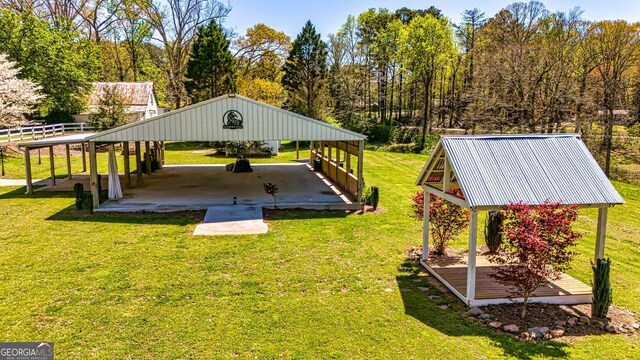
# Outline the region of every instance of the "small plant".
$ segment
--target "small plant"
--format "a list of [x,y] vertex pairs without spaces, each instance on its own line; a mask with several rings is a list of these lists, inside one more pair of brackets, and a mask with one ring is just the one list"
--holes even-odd
[[502,241],[501,226],[502,228],[503,218],[502,213],[498,211],[489,211],[487,217],[485,221],[485,241],[488,248],[491,253],[496,253]]
[[570,263],[575,253],[569,250],[581,235],[573,231],[572,226],[577,217],[577,206],[564,206],[558,203],[547,203],[542,205],[532,206],[522,203],[510,204],[503,213],[504,221],[502,232],[502,242],[496,255],[490,256],[490,260],[500,266],[494,267],[495,272],[489,275],[500,283],[510,288],[509,292],[515,297],[523,298],[521,317],[525,318],[529,299],[537,288],[549,281],[558,279],[564,271],[570,268]]
[[78,183],[74,184],[74,189],[76,200],[75,202],[76,206],[76,210],[82,210],[84,206],[85,198],[84,188],[82,183]]
[[[429,218],[431,239],[434,245],[434,253],[437,255],[444,255],[447,245],[451,239],[459,234],[467,226],[469,218],[469,212],[465,209],[442,198],[430,194]],[[417,218],[422,220],[424,211],[424,193],[420,189],[413,198],[414,203],[413,207]],[[464,197],[462,193],[459,189],[452,189],[449,193],[460,198]]]
[[379,189],[377,186],[373,186],[370,188],[371,196],[371,204],[374,210],[376,210],[378,206],[379,198]]
[[372,205],[372,195],[371,188],[367,188],[363,191],[362,198],[362,203],[364,203],[366,205]]
[[273,198],[274,204],[274,209],[277,209],[277,195],[279,190],[277,186],[278,185],[276,185],[272,183],[265,183],[263,184],[264,190],[265,192]]
[[609,308],[612,302],[612,290],[610,282],[610,271],[611,259],[597,259],[596,264],[592,264],[593,273],[592,288],[592,317],[603,318],[607,316]]

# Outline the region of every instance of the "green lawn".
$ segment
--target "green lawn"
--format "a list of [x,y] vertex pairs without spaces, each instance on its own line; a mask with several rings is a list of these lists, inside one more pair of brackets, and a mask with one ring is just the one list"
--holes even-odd
[[[460,302],[447,310],[439,310],[427,294],[416,289],[421,285],[410,280],[425,274],[405,260],[404,249],[421,243],[421,224],[411,217],[410,198],[417,188],[412,184],[428,156],[367,151],[365,155],[365,183],[380,186],[382,214],[360,216],[318,213],[292,215],[268,221],[272,231],[265,235],[233,237],[193,237],[191,233],[199,218],[172,214],[130,215],[78,214],[71,210],[74,200],[69,193],[38,193],[33,197],[23,196],[24,189],[0,188],[0,210],[3,222],[0,233],[0,338],[4,341],[55,341],[57,358],[277,358],[432,358],[443,359],[480,358],[634,358],[640,347],[640,338],[609,335],[581,337],[571,344],[555,342],[538,343],[522,342],[490,331],[463,315]],[[640,187],[615,183],[627,204],[611,209],[606,252],[613,259],[612,278],[615,304],[640,313]],[[589,260],[594,253],[595,211],[582,211],[577,228],[585,234],[577,249],[580,253],[569,273],[588,284],[590,275]],[[167,153],[167,163],[226,163],[230,159],[210,157],[206,150],[173,143]],[[293,151],[283,152],[276,161],[293,160]],[[464,234],[452,246],[465,247]],[[399,287],[413,290],[400,292]]]

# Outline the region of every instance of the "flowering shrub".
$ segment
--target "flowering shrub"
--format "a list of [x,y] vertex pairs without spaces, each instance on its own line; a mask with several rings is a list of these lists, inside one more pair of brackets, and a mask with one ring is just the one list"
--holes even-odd
[[[456,236],[467,226],[469,218],[469,212],[465,209],[444,199],[430,194],[429,220],[430,226],[430,238],[434,246],[434,253],[437,255],[443,255],[448,244],[451,239]],[[420,189],[413,198],[414,203],[413,207],[417,218],[422,220],[424,212],[424,193]],[[460,198],[464,198],[462,192],[458,189],[452,189],[449,193]]]
[[525,318],[529,298],[535,290],[548,281],[558,279],[563,271],[567,270],[574,255],[569,249],[581,235],[572,230],[572,224],[577,218],[577,206],[563,206],[559,203],[546,203],[539,206],[531,206],[523,203],[511,204],[503,211],[502,242],[496,255],[489,257],[492,261],[499,265],[491,276],[504,285],[509,286],[512,295],[524,299],[521,317]]

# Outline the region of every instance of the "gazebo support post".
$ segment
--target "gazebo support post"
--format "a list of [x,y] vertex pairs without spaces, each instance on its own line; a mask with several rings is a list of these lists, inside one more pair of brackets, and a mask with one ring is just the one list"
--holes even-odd
[[430,195],[429,191],[427,187],[423,185],[423,195],[424,193],[423,202],[423,233],[422,254],[421,258],[425,264],[427,263],[429,250],[429,221]]
[[49,146],[48,148],[49,152],[50,168],[51,176],[51,184],[52,186],[56,186],[55,172],[54,155],[53,146]]
[[141,157],[141,145],[140,141],[135,141],[135,147],[136,167],[136,186],[141,182],[142,178]]
[[150,141],[145,141],[145,160],[146,170],[146,174],[150,176],[151,174],[151,163],[150,152],[151,150],[150,145]]
[[86,172],[87,171],[86,158],[86,154],[85,143],[81,143],[82,155],[82,172]]
[[296,141],[296,159],[297,161],[300,157],[299,156],[300,142],[298,141]]
[[470,307],[475,298],[476,276],[476,248],[477,234],[478,216],[478,212],[472,209],[470,212],[469,234],[468,249],[468,253],[467,284],[467,289],[466,293],[467,303]]
[[124,143],[123,141],[123,154],[124,166],[125,184],[126,188],[131,188],[130,162],[129,146],[129,142],[125,141]]
[[25,170],[26,176],[26,194],[28,195],[33,195],[32,175],[30,157],[30,150],[29,148],[25,148],[24,153]]
[[358,159],[357,176],[358,180],[357,199],[358,203],[362,201],[362,196],[364,184],[363,181],[363,168],[364,146],[364,140],[360,140],[358,143]]
[[72,178],[71,162],[70,153],[70,146],[69,144],[65,144],[66,158],[67,170],[67,174],[68,174],[67,178],[70,179]]
[[596,239],[595,258],[596,260],[604,258],[604,251],[606,232],[608,209],[607,207],[600,207],[598,210],[597,228],[596,235]]
[[90,186],[92,197],[93,210],[99,208],[99,202],[98,181],[97,163],[96,154],[96,142],[89,142],[89,155],[90,177]]

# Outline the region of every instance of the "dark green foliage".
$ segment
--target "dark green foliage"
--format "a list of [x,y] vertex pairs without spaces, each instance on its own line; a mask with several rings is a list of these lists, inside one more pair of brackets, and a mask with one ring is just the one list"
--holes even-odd
[[104,93],[101,98],[97,107],[96,111],[89,115],[89,123],[96,129],[100,131],[114,128],[123,125],[127,123],[126,105],[124,103],[124,96],[118,91],[117,87],[113,86],[105,89]]
[[69,112],[65,111],[58,110],[54,110],[49,112],[48,113],[44,119],[47,124],[48,124],[71,123],[76,121],[73,117]]
[[76,200],[75,205],[76,203],[76,210],[82,210],[84,205],[85,198],[84,187],[82,183],[78,183],[74,184],[74,189]]
[[190,57],[187,63],[186,75],[188,79],[185,84],[188,93],[193,103],[202,101],[229,93],[235,92],[235,73],[236,71],[235,60],[229,49],[230,42],[227,38],[222,28],[218,25],[216,21],[212,20],[208,26],[200,27],[193,45]]
[[379,198],[379,189],[377,186],[373,186],[369,189],[371,189],[371,204],[374,210],[376,210],[378,206]]
[[592,316],[598,318],[606,318],[610,306],[612,302],[612,290],[610,280],[610,269],[611,261],[608,257],[607,259],[597,259],[595,267],[592,261],[593,277],[592,284],[592,291],[593,295],[592,300]]
[[491,253],[496,253],[499,247],[502,242],[502,238],[501,229],[503,222],[503,214],[499,211],[489,211],[486,219],[485,220],[485,241]]
[[307,21],[302,31],[293,42],[293,46],[283,68],[284,73],[282,83],[287,93],[286,108],[290,110],[309,117],[318,119],[322,118],[328,96],[326,83],[328,75],[327,60],[327,47],[311,22]]

